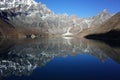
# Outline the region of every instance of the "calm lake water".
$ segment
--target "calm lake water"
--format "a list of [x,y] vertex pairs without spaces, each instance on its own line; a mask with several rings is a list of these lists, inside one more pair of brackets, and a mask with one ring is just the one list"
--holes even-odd
[[44,37],[46,38],[34,39],[26,39],[22,40],[10,39],[0,39],[0,80],[120,80],[120,44],[115,41],[113,42],[109,42],[110,44],[98,41],[92,40],[83,39],[69,38],[50,38]]

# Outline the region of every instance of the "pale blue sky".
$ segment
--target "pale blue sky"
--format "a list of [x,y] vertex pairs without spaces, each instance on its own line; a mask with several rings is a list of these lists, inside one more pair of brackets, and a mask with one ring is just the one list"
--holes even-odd
[[61,14],[66,13],[69,15],[75,14],[80,17],[86,17],[93,16],[97,14],[103,10],[106,9],[111,13],[112,13],[112,14],[120,11],[120,0],[35,0],[38,2],[42,2],[40,3],[46,4],[46,6],[57,14]]

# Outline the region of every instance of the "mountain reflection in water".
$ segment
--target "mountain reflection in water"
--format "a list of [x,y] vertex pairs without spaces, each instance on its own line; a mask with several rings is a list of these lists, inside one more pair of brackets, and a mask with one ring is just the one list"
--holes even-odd
[[[41,69],[43,68],[54,59],[62,57],[62,60],[71,56],[75,57],[80,55],[81,56],[85,55],[90,56],[94,56],[102,63],[106,62],[109,58],[110,59],[116,62],[116,66],[117,64],[120,68],[119,62],[120,64],[120,48],[117,44],[117,47],[113,47],[108,45],[108,44],[98,41],[83,39],[78,39],[74,38],[69,39],[59,38],[50,38],[44,37],[46,38],[34,39],[26,39],[22,40],[10,39],[0,39],[0,80],[18,80],[19,79],[14,78],[11,78],[11,76],[18,76],[20,80],[27,80],[22,76],[30,76],[34,73],[36,74],[34,71],[35,70],[39,68]],[[71,76],[70,75],[68,79],[70,79]],[[47,79],[45,80],[51,80],[49,79],[45,78]],[[119,72],[120,75],[120,70],[118,70]],[[21,76],[23,78],[21,79],[20,79]],[[65,78],[61,78],[62,80]],[[77,77],[78,78],[73,78],[75,79],[79,78]],[[37,74],[38,75],[40,76],[41,75]],[[93,80],[95,79],[93,78],[92,78]],[[30,79],[28,79],[28,80],[32,80]],[[66,64],[68,64],[67,62]],[[53,65],[55,65],[54,63]],[[65,79],[67,79],[66,77]],[[34,80],[36,80],[35,78]],[[38,80],[40,80],[39,78]],[[41,80],[43,80],[42,78]]]

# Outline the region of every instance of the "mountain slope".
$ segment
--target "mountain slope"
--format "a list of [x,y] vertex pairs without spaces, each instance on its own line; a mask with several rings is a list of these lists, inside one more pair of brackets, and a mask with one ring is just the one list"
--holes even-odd
[[[119,37],[120,32],[119,34],[120,28],[120,12],[119,12],[113,16],[108,20],[105,22],[104,21],[104,25],[103,23],[100,27],[97,27],[91,28],[81,32],[81,33],[78,34],[81,36],[81,37],[91,35],[92,37],[92,34],[94,38],[96,36],[97,38],[97,34],[100,38],[100,34],[102,39],[102,35],[104,39],[106,37],[107,38],[108,36],[108,39],[110,35],[111,37],[111,38],[116,36]],[[107,36],[104,36],[105,35]],[[114,35],[114,36],[113,37],[113,35]]]
[[[89,18],[79,18],[76,16],[68,16],[67,14],[63,14],[57,15],[59,14],[54,14],[54,12],[47,8],[44,4],[38,3],[33,0],[15,0],[11,1],[3,0],[4,1],[0,1],[0,16],[1,20],[2,20],[9,23],[14,26],[16,30],[20,30],[20,33],[27,31],[28,33],[22,35],[33,35],[31,34],[38,35],[42,35],[38,33],[47,33],[47,34],[55,36],[55,35],[66,36],[72,36],[76,35],[80,32],[87,29],[88,28],[94,27],[98,27],[104,22],[110,18],[111,16],[108,12],[107,10],[104,10],[97,15]],[[6,7],[5,5],[6,3]],[[27,3],[28,2],[30,3]]]
[[15,27],[8,23],[0,19],[0,37],[6,37],[7,35],[10,36],[16,36],[16,32],[15,34],[16,30],[15,32]]

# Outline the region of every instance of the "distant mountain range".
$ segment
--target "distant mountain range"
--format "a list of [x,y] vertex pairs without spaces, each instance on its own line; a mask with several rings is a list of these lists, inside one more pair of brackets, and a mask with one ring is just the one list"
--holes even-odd
[[[33,0],[9,0],[11,1],[6,0],[2,0],[1,2],[0,0],[0,35],[6,37],[6,36],[9,37],[13,36],[21,38],[21,37],[24,38],[27,36],[25,35],[33,35],[38,37],[39,36],[73,36],[80,35],[80,33],[85,33],[83,32],[89,29],[98,28],[99,28],[113,16],[114,17],[113,15],[109,14],[110,13],[106,10],[104,10],[95,16],[87,18],[80,18],[75,15],[69,16],[66,14],[54,14],[54,12],[47,8],[44,4],[38,3]],[[11,27],[12,29],[12,30],[10,29]],[[91,31],[94,32],[94,31],[95,30]]]

